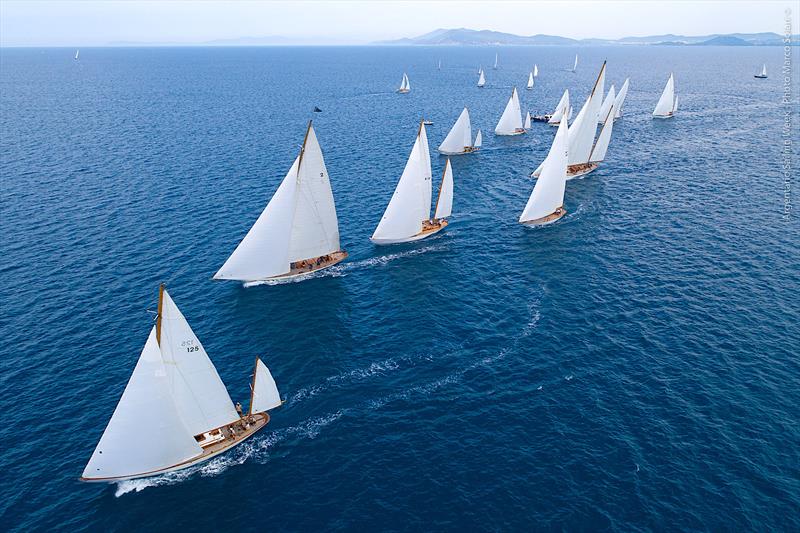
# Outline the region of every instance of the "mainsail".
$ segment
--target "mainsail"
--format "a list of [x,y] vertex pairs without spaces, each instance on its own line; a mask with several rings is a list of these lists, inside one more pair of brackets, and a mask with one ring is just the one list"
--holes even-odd
[[437,150],[441,153],[449,155],[464,154],[468,149],[472,147],[472,137],[469,110],[465,107],[459,116],[457,120]]
[[558,130],[548,154],[541,166],[542,170],[526,205],[519,219],[521,223],[540,219],[554,213],[559,208],[563,206],[566,178],[568,153],[568,130],[567,121],[563,120],[559,125]]
[[500,135],[514,135],[522,132],[522,119],[519,99],[516,87],[515,87],[500,119],[495,129],[495,134]]
[[569,165],[588,163],[597,128],[598,119],[605,77],[606,63],[604,61],[592,91],[568,131],[569,143],[569,156],[568,161]]
[[[569,100],[569,91],[565,90],[562,96],[557,105],[555,110],[548,121],[549,124],[558,124],[561,120],[564,115],[567,114],[570,107]],[[569,118],[567,116],[567,121]]]
[[599,123],[603,123],[609,110],[614,103],[616,98],[615,86],[612,84],[600,108],[598,120]]
[[291,262],[318,257],[340,250],[338,222],[333,196],[321,149],[311,122],[309,122],[304,145],[278,189],[253,226],[225,263],[213,278],[248,281],[264,279],[289,273]]

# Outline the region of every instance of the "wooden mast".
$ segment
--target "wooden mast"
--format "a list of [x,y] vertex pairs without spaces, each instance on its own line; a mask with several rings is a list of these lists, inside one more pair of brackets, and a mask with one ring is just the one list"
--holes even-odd
[[304,137],[304,140],[301,148],[300,157],[298,163],[298,175],[299,177],[299,172],[300,166],[302,163],[303,158],[308,137],[310,130],[311,129],[313,120],[309,120],[306,133]]
[[253,414],[253,407],[254,395],[256,380],[257,370],[259,359],[256,355],[254,366],[253,376],[251,386],[251,392],[248,410],[248,416]]
[[159,287],[159,295],[157,312],[156,325],[156,336],[157,342],[160,346],[161,335],[162,321],[163,297],[165,289],[165,286],[162,282]]

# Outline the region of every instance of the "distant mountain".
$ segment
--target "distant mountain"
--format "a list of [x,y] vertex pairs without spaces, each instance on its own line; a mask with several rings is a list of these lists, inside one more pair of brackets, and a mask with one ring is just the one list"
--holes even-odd
[[[390,45],[621,45],[630,44],[677,45],[742,46],[783,45],[783,36],[769,32],[756,33],[716,34],[701,36],[686,36],[669,34],[637,37],[626,37],[619,39],[601,39],[595,38],[579,40],[557,36],[539,34],[530,36],[524,36],[488,30],[475,30],[464,28],[455,29],[438,29],[418,37],[381,41],[373,44]],[[800,44],[800,35],[792,35],[792,45]]]

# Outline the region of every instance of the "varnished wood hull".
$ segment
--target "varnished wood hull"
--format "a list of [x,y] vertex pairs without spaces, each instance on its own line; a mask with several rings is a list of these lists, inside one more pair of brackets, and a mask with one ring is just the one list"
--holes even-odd
[[201,454],[184,462],[165,468],[153,471],[140,473],[127,476],[96,478],[89,478],[81,477],[80,480],[84,482],[99,483],[111,483],[135,479],[151,477],[188,468],[207,461],[233,448],[248,439],[267,425],[270,419],[269,414],[265,413],[257,413],[252,415],[255,421],[251,426],[235,436],[229,437],[222,441],[212,444],[205,448]]
[[377,245],[385,245],[405,243],[418,241],[428,237],[437,233],[446,227],[448,224],[448,220],[440,220],[438,226],[428,229],[423,229],[423,231],[413,236],[399,239],[381,239],[371,238],[370,240]]
[[526,221],[521,221],[520,223],[527,226],[542,226],[546,225],[551,224],[562,218],[567,212],[564,208],[559,208],[561,209],[544,217]]
[[[307,267],[300,268],[292,267],[288,273],[260,280],[252,280],[244,282],[245,287],[261,284],[271,281],[281,281],[301,277],[312,273],[321,271],[331,267],[339,263],[348,257],[348,252],[341,250],[330,254],[332,259],[319,265],[311,265]],[[313,258],[308,261],[312,261],[318,258]]]
[[598,168],[598,163],[591,163],[587,166],[581,165],[569,165],[567,168],[567,174],[566,179],[568,180],[583,176],[588,174],[592,172]]

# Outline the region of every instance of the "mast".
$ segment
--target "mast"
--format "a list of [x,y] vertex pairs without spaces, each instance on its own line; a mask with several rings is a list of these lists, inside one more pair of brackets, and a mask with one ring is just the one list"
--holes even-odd
[[308,139],[309,133],[311,129],[313,120],[309,120],[306,133],[305,134],[303,143],[300,150],[298,165],[298,171],[297,176],[300,176],[299,170],[302,164],[303,158],[305,152],[306,144]]
[[248,409],[248,415],[251,415],[252,413],[255,390],[257,370],[259,359],[258,355],[255,358],[253,375],[251,385],[251,392],[249,404]]
[[159,295],[157,312],[156,327],[156,341],[160,347],[161,339],[162,318],[163,304],[163,299],[165,286],[162,282],[159,287]]

